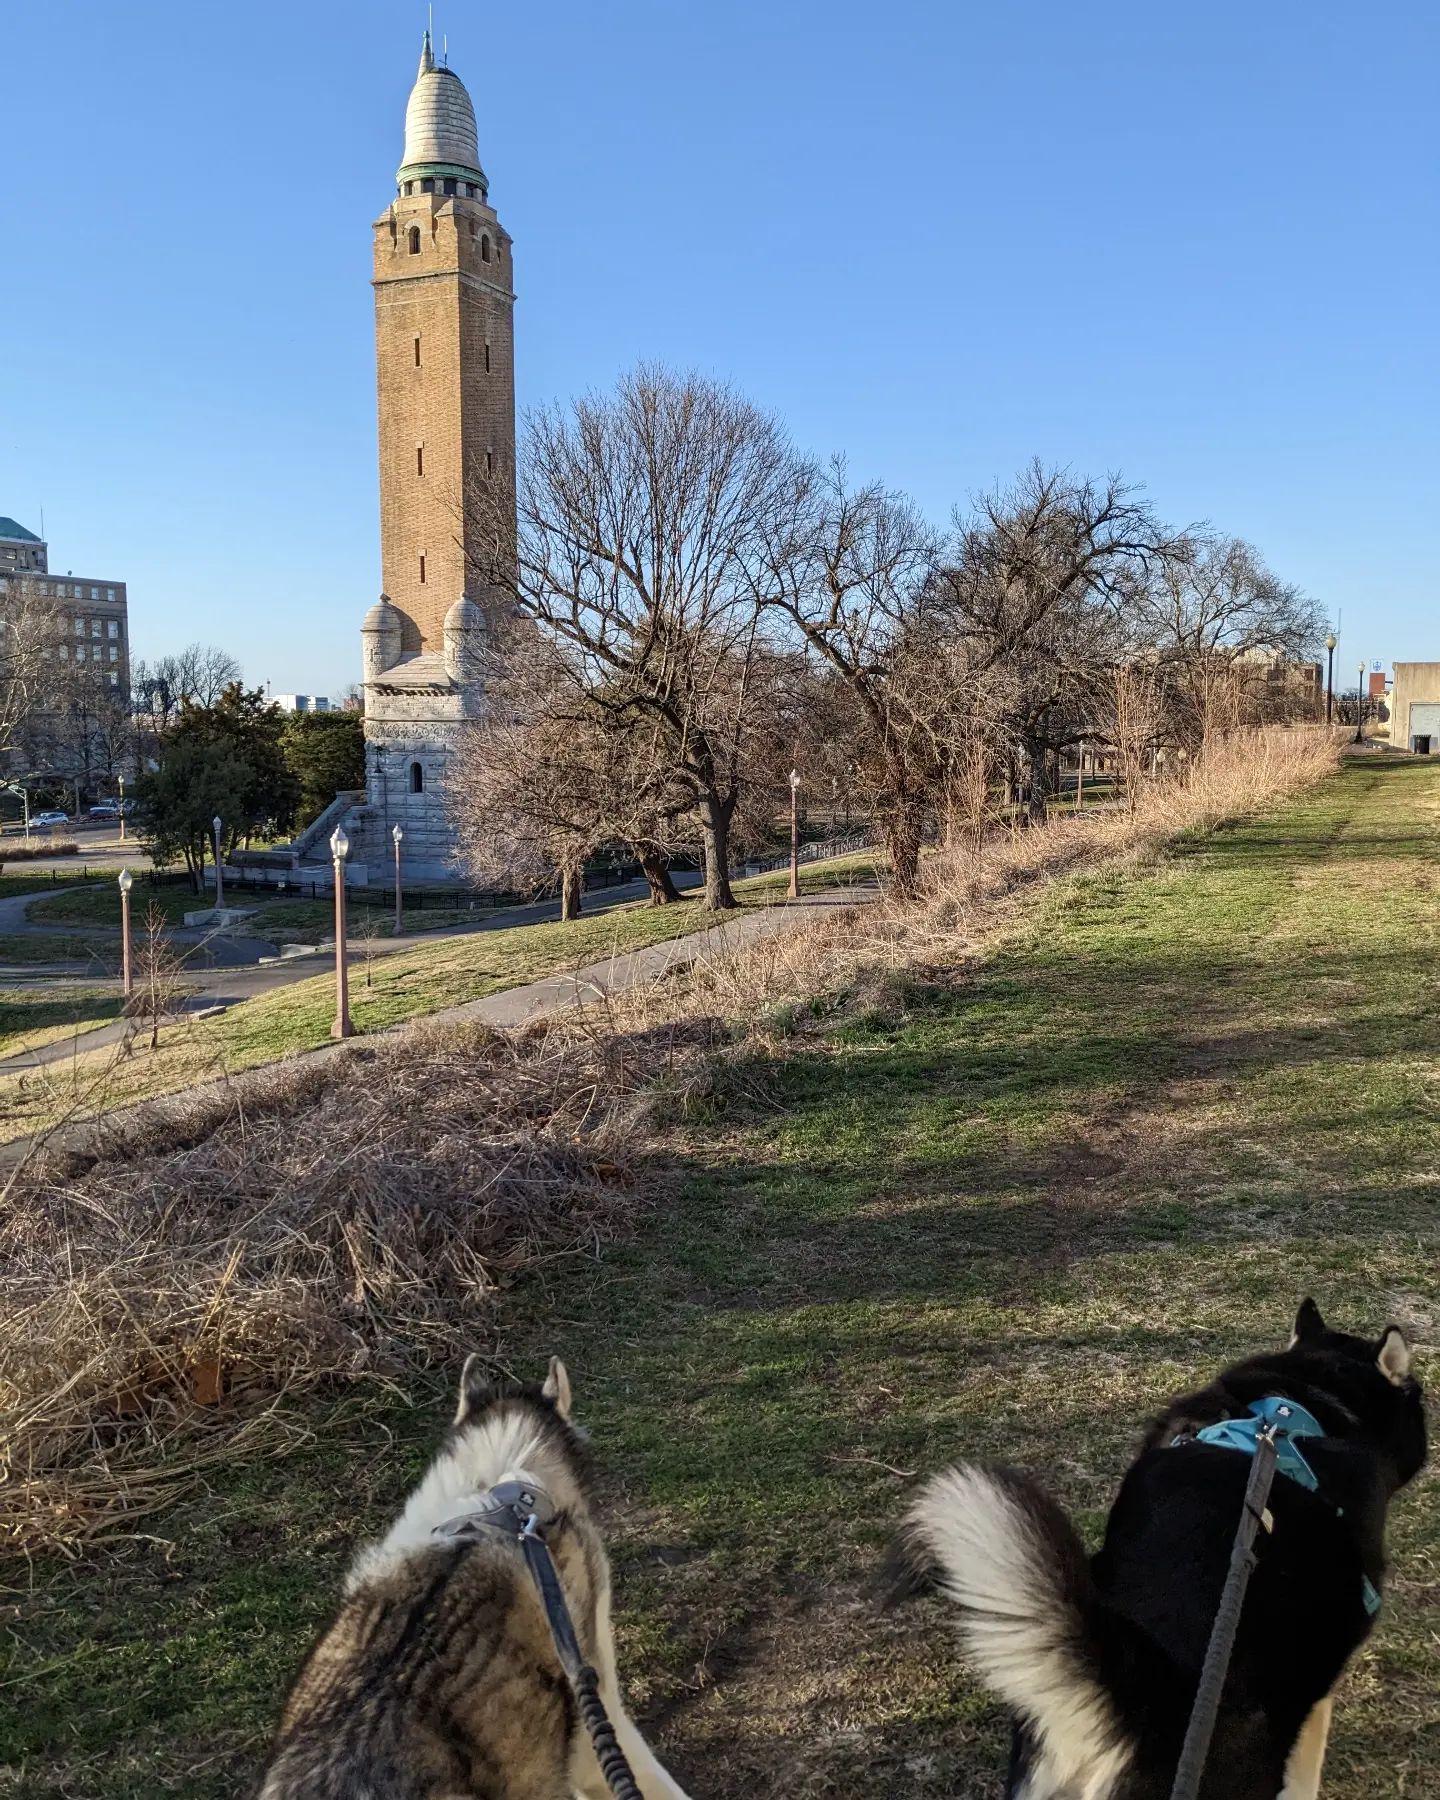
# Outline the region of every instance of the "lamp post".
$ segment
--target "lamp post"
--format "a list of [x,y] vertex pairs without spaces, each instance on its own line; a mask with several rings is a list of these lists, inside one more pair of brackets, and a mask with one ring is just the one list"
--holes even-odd
[[1075,812],[1081,810],[1083,806],[1084,790],[1084,774],[1085,742],[1082,738],[1078,747],[1076,796],[1075,801]]
[[392,829],[392,836],[394,847],[395,881],[395,910],[394,935],[399,936],[402,932],[403,910],[401,879],[401,847],[404,835],[402,826],[397,822]]
[[331,1038],[342,1039],[355,1034],[348,1007],[348,964],[347,959],[345,870],[349,847],[349,840],[342,826],[338,826],[330,838],[335,896],[336,980],[336,1015],[331,1028]]
[[1357,720],[1354,743],[1358,745],[1363,743],[1364,693],[1366,668],[1362,661],[1359,665],[1357,688]]
[[1333,656],[1338,641],[1336,633],[1332,630],[1327,633],[1325,644],[1327,652],[1326,704],[1326,723],[1328,728],[1333,723]]
[[798,795],[801,777],[793,767],[789,775],[790,797],[790,860],[788,898],[799,899],[798,872]]
[[127,1003],[133,995],[133,980],[130,913],[130,895],[133,879],[128,867],[122,869],[118,877],[121,908],[122,940],[122,993]]
[[218,909],[224,906],[221,843],[222,820],[218,813],[212,820],[216,874],[216,885],[215,905]]
[[122,772],[118,776],[119,798],[119,840],[122,844],[126,839],[125,817],[125,778]]

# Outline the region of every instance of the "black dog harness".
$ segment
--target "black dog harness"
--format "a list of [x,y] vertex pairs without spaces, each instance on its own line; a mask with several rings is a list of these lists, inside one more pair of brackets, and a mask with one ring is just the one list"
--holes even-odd
[[545,1493],[533,1484],[510,1480],[476,1497],[476,1505],[440,1523],[431,1533],[436,1539],[458,1546],[474,1543],[493,1533],[518,1543],[541,1598],[557,1655],[605,1779],[616,1800],[644,1800],[601,1699],[597,1671],[584,1659],[554,1563],[543,1535],[543,1528],[555,1521],[559,1510]]

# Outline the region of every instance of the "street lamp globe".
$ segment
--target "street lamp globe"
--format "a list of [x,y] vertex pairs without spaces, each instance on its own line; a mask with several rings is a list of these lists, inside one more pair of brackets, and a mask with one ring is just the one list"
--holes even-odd
[[133,877],[128,868],[123,868],[118,877],[118,885],[122,894],[128,894],[131,890],[133,883]]
[[789,774],[789,784],[792,790],[797,790],[801,784],[801,779],[796,769],[792,768]]
[[330,845],[333,857],[338,861],[342,861],[346,858],[350,846],[348,837],[342,826],[337,826],[330,839]]
[[404,836],[404,832],[402,826],[397,823],[392,827],[392,835],[394,843],[398,847],[402,841]]
[[1332,630],[1328,632],[1325,640],[1324,640],[1327,651],[1333,652],[1338,642],[1337,634]]
[[212,826],[217,838],[222,831],[223,821],[221,816],[217,814],[212,818]]

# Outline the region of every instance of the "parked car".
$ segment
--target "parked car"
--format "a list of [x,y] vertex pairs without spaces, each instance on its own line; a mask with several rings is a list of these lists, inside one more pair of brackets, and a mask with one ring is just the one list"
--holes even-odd
[[101,802],[91,806],[88,810],[88,816],[91,820],[99,822],[117,822],[121,816],[121,810],[118,804],[113,802]]
[[69,815],[63,811],[57,810],[46,810],[32,816],[31,821],[32,828],[52,828],[58,826],[66,825],[70,823]]

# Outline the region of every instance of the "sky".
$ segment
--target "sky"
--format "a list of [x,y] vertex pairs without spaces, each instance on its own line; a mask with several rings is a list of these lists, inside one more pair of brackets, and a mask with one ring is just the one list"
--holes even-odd
[[[1426,4],[997,0],[728,0],[552,0],[544,7],[440,0],[434,23],[474,101],[492,202],[515,241],[518,403],[523,408],[607,386],[641,358],[722,377],[783,419],[799,444],[910,493],[937,522],[1035,456],[1085,473],[1123,472],[1174,524],[1202,520],[1248,539],[1341,621],[1337,671],[1392,658],[1440,659],[1437,559],[1440,138],[1432,114],[1440,14]],[[234,652],[251,682],[333,695],[359,676],[359,623],[380,583],[369,228],[391,199],[426,7],[396,0],[161,6],[146,0],[0,0],[0,159],[11,193],[0,293],[0,510],[48,536],[52,569],[128,581],[133,655],[150,658],[198,639]]]

